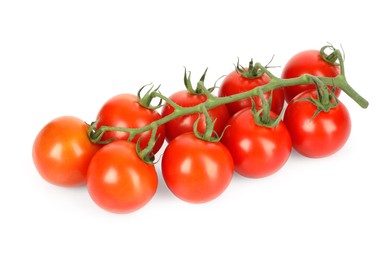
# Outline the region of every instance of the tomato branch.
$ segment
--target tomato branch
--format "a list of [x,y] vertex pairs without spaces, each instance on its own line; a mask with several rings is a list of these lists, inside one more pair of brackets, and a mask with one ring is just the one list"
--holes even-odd
[[[175,109],[174,112],[150,124],[140,128],[130,128],[107,126],[102,126],[98,129],[96,129],[96,123],[94,123],[90,126],[89,135],[92,142],[97,143],[107,143],[107,141],[103,142],[100,140],[106,131],[120,131],[130,133],[130,140],[139,134],[153,129],[181,116],[198,113],[202,113],[204,107],[208,110],[216,107],[222,105],[248,98],[254,97],[259,95],[259,90],[263,93],[282,88],[298,85],[304,85],[308,84],[319,83],[330,86],[336,86],[346,93],[350,97],[360,106],[363,108],[367,108],[369,104],[367,100],[357,93],[349,84],[346,79],[344,72],[344,62],[340,51],[332,47],[333,52],[327,56],[331,56],[331,62],[337,62],[341,69],[341,74],[335,77],[318,77],[308,74],[303,75],[299,77],[287,79],[282,79],[277,77],[273,74],[265,67],[260,64],[255,64],[259,68],[271,78],[270,82],[266,85],[260,86],[245,92],[229,96],[221,97],[216,97],[210,94],[212,92],[202,85],[197,86],[208,98],[204,103],[191,107],[183,107],[177,104],[162,94],[158,89],[148,93],[152,97],[148,99],[149,103],[154,97],[164,101]],[[189,82],[190,76],[186,76],[184,80]],[[323,47],[322,52],[325,47]]]

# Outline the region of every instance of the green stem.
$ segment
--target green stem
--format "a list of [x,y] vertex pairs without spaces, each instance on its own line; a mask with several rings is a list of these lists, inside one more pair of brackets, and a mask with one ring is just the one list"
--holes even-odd
[[[206,126],[205,132],[203,134],[202,139],[204,140],[211,141],[212,139],[212,135],[214,131],[214,123],[207,110],[204,105],[203,107],[202,105],[202,111],[205,118],[205,122]],[[194,132],[197,131],[197,130],[194,125]]]
[[141,140],[139,139],[138,138],[137,147],[137,152],[140,158],[146,162],[150,162],[151,163],[153,162],[153,158],[150,158],[155,156],[152,154],[153,148],[154,147],[156,142],[159,137],[156,137],[157,131],[158,126],[154,124],[154,121],[151,125],[152,129],[152,133],[148,143],[147,147],[142,150],[141,151],[140,144]]
[[100,142],[101,137],[105,131],[120,131],[129,133],[131,138],[133,138],[138,134],[151,130],[155,127],[157,127],[179,117],[186,115],[198,113],[202,113],[202,107],[208,110],[219,106],[259,95],[259,87],[263,93],[285,87],[297,85],[313,84],[315,80],[320,80],[323,84],[336,86],[342,90],[363,108],[368,108],[369,103],[352,88],[347,81],[344,74],[344,67],[342,59],[340,59],[341,74],[335,77],[317,77],[307,74],[294,78],[286,79],[282,79],[275,76],[264,67],[260,65],[258,65],[271,79],[269,83],[265,85],[257,87],[251,90],[241,93],[229,96],[221,97],[215,97],[207,94],[208,98],[204,103],[191,107],[181,107],[168,98],[163,95],[159,92],[154,92],[153,96],[160,98],[170,105],[175,108],[174,112],[150,124],[140,128],[130,128],[106,126],[102,126],[94,133],[90,134],[91,140],[94,142]]
[[[316,77],[319,79],[326,85],[333,85],[338,87],[357,103],[357,104],[363,108],[368,108],[369,102],[353,89],[346,80],[345,76],[341,74],[335,77]],[[310,84],[314,83],[312,76],[306,74],[299,77],[287,79],[283,79],[277,78],[271,80],[268,84],[263,86],[262,91],[266,92],[283,87],[289,87],[289,86]]]

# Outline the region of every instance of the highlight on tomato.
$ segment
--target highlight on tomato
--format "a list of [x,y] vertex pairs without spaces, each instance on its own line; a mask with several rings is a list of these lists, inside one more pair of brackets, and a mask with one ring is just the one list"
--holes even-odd
[[351,120],[348,110],[342,102],[333,97],[329,101],[329,106],[325,111],[320,107],[322,102],[316,102],[319,98],[318,92],[309,90],[300,94],[290,101],[286,109],[284,116],[284,121],[288,129],[292,139],[293,148],[302,155],[313,158],[319,158],[328,156],[333,154],[342,148],[347,141],[351,131]]
[[[329,60],[327,61],[324,59],[326,55],[323,48],[322,50],[306,50],[298,53],[291,58],[286,64],[283,69],[281,77],[282,79],[286,79],[293,78],[301,76],[305,74],[309,74],[313,76],[334,77],[338,76],[340,73],[340,68],[328,55]],[[310,90],[315,90],[316,88],[314,84],[308,84],[306,85],[301,85],[291,86],[284,88],[284,95],[287,102],[289,102],[297,95],[305,91]],[[335,93],[337,97],[340,95],[341,90],[339,88],[335,88]],[[333,86],[328,86],[330,90]]]
[[230,183],[233,175],[234,169],[233,160],[227,148],[221,142],[211,142],[200,139],[193,133],[186,133],[177,137],[169,143],[162,157],[162,174],[165,182],[168,187],[175,196],[185,201],[193,203],[204,203],[215,199],[221,195],[226,189]]
[[33,146],[32,153],[33,161],[39,174],[47,181],[53,184],[61,186],[77,186],[85,184],[86,180],[87,169],[91,159],[101,146],[93,143],[89,140],[88,133],[89,126],[85,122],[78,118],[71,116],[62,116],[51,121],[42,128],[35,139]]
[[[185,69],[184,81],[186,88],[186,90],[179,91],[171,95],[169,99],[173,102],[182,107],[192,107],[206,102],[208,98],[207,94],[211,94],[214,88],[206,89],[204,82],[207,70],[206,70],[197,84],[197,88],[195,90],[192,86],[190,78],[191,74],[190,72],[187,78],[187,73]],[[196,113],[178,117],[166,123],[166,139],[169,143],[176,137],[184,133],[193,132],[193,126],[196,120],[200,117],[200,119],[197,130],[200,132],[204,132],[206,128],[206,121],[205,116],[201,113]],[[217,135],[219,135],[223,132],[226,123],[229,118],[229,113],[225,105],[221,105],[208,110],[210,116],[215,123],[214,129]],[[165,103],[162,109],[162,116],[165,117],[171,114],[175,111],[175,107],[168,103]]]
[[136,211],[146,205],[152,198],[156,192],[157,188],[158,180],[154,165],[143,161],[137,154],[136,144],[132,142],[121,140],[116,140],[106,145],[99,150],[92,159],[88,168],[87,177],[87,186],[89,194],[95,203],[102,208],[108,211],[116,213],[128,213]]
[[[256,62],[255,66],[252,59],[246,69],[237,63],[236,69],[228,74],[221,83],[218,96],[221,97],[229,96],[240,93],[248,91],[257,87],[265,85],[270,82],[270,77],[265,73],[260,68]],[[239,111],[245,108],[252,108],[252,100],[255,100],[256,108],[259,109],[262,107],[262,102],[260,97],[256,96],[257,97],[243,99],[238,101],[226,104],[230,116],[232,116]],[[272,91],[272,105],[271,110],[275,113],[279,115],[282,111],[284,106],[284,93],[283,89],[277,89]],[[265,92],[264,95],[266,100],[270,100],[271,92]]]

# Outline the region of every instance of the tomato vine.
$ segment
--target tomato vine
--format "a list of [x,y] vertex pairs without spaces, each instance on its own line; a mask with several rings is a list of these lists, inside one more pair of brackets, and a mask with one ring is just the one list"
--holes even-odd
[[[155,129],[164,124],[174,119],[185,115],[201,113],[205,110],[211,109],[221,105],[227,104],[244,99],[258,96],[266,92],[297,85],[310,84],[336,86],[343,91],[358,104],[361,108],[367,108],[370,103],[351,87],[346,78],[343,55],[341,51],[335,48],[331,45],[327,45],[321,48],[321,55],[324,60],[331,64],[340,66],[340,74],[335,77],[331,77],[315,76],[308,74],[293,78],[283,79],[276,76],[268,70],[268,66],[264,66],[259,63],[255,63],[254,67],[271,78],[269,83],[241,93],[223,97],[216,97],[210,93],[215,88],[208,89],[203,85],[207,68],[198,84],[196,91],[201,93],[207,96],[207,100],[203,103],[190,107],[183,107],[177,104],[161,93],[160,86],[156,88],[151,87],[142,99],[147,100],[149,104],[152,100],[156,98],[160,99],[159,105],[151,108],[155,109],[161,106],[162,100],[174,108],[174,112],[145,126],[138,128],[131,128],[111,126],[104,125],[97,128],[97,121],[91,124],[89,130],[89,138],[94,143],[105,144],[111,140],[103,141],[101,139],[104,133],[108,131],[120,131],[129,133],[129,140],[133,139],[138,134]],[[184,82],[187,87],[191,86],[190,77],[185,75]],[[328,50],[332,52],[329,54],[324,53]]]

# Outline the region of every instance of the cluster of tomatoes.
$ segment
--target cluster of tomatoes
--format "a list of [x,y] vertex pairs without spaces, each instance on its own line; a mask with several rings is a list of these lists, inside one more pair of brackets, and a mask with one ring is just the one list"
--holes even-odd
[[[317,158],[327,156],[339,150],[348,139],[351,128],[350,118],[346,107],[334,97],[331,101],[333,105],[329,111],[321,111],[314,101],[319,99],[318,88],[312,84],[279,88],[258,97],[247,98],[208,109],[207,114],[201,113],[182,115],[156,127],[153,136],[151,130],[132,136],[126,131],[107,131],[101,136],[100,143],[91,142],[90,126],[77,117],[59,117],[48,123],[38,134],[33,145],[33,160],[38,171],[43,178],[53,184],[63,186],[86,185],[90,196],[97,205],[109,211],[119,213],[132,212],[142,207],[151,200],[157,190],[158,178],[154,164],[139,155],[153,143],[150,154],[156,154],[166,140],[168,144],[162,154],[161,166],[163,179],[174,195],[185,201],[196,203],[206,202],[216,198],[228,187],[234,172],[250,178],[261,178],[277,172],[289,158],[292,148],[305,156]],[[186,90],[180,91],[169,97],[170,102],[164,104],[160,112],[143,104],[137,96],[132,94],[123,94],[112,97],[101,108],[97,115],[96,129],[105,126],[132,128],[141,128],[170,115],[179,107],[191,107],[207,102],[208,96],[199,89],[192,89],[187,86]],[[319,51],[311,50],[299,53],[290,59],[283,70],[282,78],[294,78],[306,74],[317,76],[332,77],[339,75],[339,67],[324,60]],[[220,86],[218,96],[224,97],[247,91],[270,82],[270,77],[251,63],[247,68],[237,65],[236,69],[226,76]],[[200,134],[208,131],[210,119],[213,123],[212,134],[205,137]],[[341,92],[337,90],[328,92],[335,97]],[[186,77],[186,85],[192,85]]]

